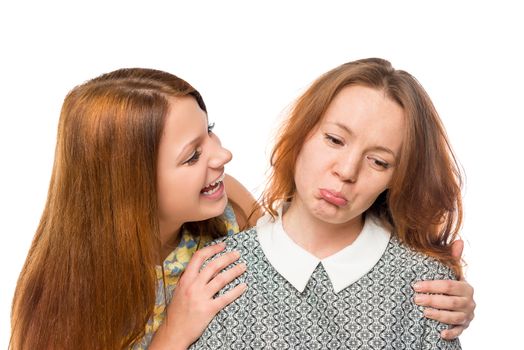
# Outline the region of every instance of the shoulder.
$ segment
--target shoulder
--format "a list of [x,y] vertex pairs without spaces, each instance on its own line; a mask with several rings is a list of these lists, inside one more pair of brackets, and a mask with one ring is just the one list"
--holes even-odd
[[242,256],[246,254],[259,247],[258,237],[256,227],[252,227],[246,230],[245,230],[233,235],[224,236],[219,238],[212,241],[207,244],[208,245],[224,242],[226,243],[226,248],[221,252],[214,256],[209,259],[212,260],[228,252],[233,251],[239,251]]
[[218,243],[225,242],[227,247],[239,244],[243,242],[255,239],[257,234],[256,226],[255,226],[239,232],[237,234],[224,236],[214,240],[208,243],[207,245],[210,245]]
[[385,258],[395,264],[398,268],[402,269],[402,272],[416,280],[436,280],[451,279],[456,280],[456,277],[451,268],[445,265],[436,259],[423,253],[416,251],[405,244],[400,242],[398,238],[393,236],[391,239],[385,254]]

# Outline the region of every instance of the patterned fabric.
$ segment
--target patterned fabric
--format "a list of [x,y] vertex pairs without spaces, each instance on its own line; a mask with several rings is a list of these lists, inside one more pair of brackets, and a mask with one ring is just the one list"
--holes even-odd
[[[206,245],[212,240],[211,236],[204,236],[200,239],[193,237],[187,230],[183,230],[180,242],[176,249],[170,253],[163,263],[163,273],[166,284],[167,297],[164,296],[164,282],[162,276],[162,266],[156,266],[157,281],[156,300],[153,315],[146,325],[146,331],[145,336],[140,341],[130,348],[136,350],[144,350],[148,348],[154,334],[165,318],[166,310],[165,300],[171,300],[175,287],[180,277],[196,250]],[[228,204],[223,215],[227,230],[227,235],[231,235],[239,232],[239,229],[234,212],[230,204]]]
[[260,247],[255,228],[224,239],[227,243],[227,251],[238,250],[242,256],[238,262],[247,262],[247,271],[219,293],[224,293],[240,283],[246,282],[249,288],[242,296],[217,314],[201,337],[190,349],[400,349],[460,349],[459,340],[445,341],[440,338],[440,331],[448,327],[444,324],[424,318],[422,308],[413,303],[414,292],[410,286],[417,280],[452,279],[454,274],[449,269],[433,259],[409,249],[392,237],[381,259],[367,274],[338,293],[334,292],[330,280],[321,263],[316,268],[302,293],[297,290],[272,267]]

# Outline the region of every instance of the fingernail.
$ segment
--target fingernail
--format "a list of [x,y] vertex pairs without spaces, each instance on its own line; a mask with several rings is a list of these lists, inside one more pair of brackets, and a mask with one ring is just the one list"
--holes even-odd
[[240,252],[236,251],[234,251],[234,253],[235,257],[239,258],[240,256]]
[[429,317],[433,314],[432,313],[431,309],[426,308],[423,310],[424,316]]
[[219,247],[224,248],[226,247],[226,243],[225,242],[221,242],[217,245],[219,245]]
[[419,282],[416,282],[416,283],[412,285],[412,286],[415,291],[419,291],[421,290],[421,286]]
[[247,270],[247,266],[246,263],[241,263],[240,265],[242,270]]
[[414,297],[414,302],[418,304],[419,303],[422,301],[422,297],[418,294],[417,293]]

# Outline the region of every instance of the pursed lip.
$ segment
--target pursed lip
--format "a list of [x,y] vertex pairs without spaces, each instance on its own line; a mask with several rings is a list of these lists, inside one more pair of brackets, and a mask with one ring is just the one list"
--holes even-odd
[[343,207],[347,205],[348,204],[348,200],[343,193],[340,192],[335,190],[330,189],[320,188],[319,190],[320,196],[321,198],[330,203],[338,207]]

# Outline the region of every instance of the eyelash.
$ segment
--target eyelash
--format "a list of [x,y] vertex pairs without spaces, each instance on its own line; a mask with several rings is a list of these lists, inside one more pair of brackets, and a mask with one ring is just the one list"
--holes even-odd
[[390,168],[390,164],[386,162],[377,159],[371,158],[370,158],[374,164],[383,168],[383,169],[387,169]]
[[326,136],[324,136],[327,141],[333,145],[339,146],[343,146],[344,144],[345,143],[341,140],[331,135],[327,134],[324,135]]
[[199,159],[202,153],[202,151],[198,149],[196,149],[190,158],[184,162],[184,164],[191,165],[197,162]]
[[[335,137],[329,134],[325,134],[324,136],[327,141],[331,144],[337,146],[344,146],[344,142],[338,138]],[[367,158],[370,159],[374,164],[374,165],[378,166],[384,169],[388,169],[392,166],[388,163],[374,158]]]
[[[184,164],[191,165],[197,162],[199,159],[202,153],[202,151],[198,149],[196,149],[190,158],[183,163]],[[215,124],[214,122],[208,124],[207,129],[208,134],[212,133],[213,128],[214,130]]]

